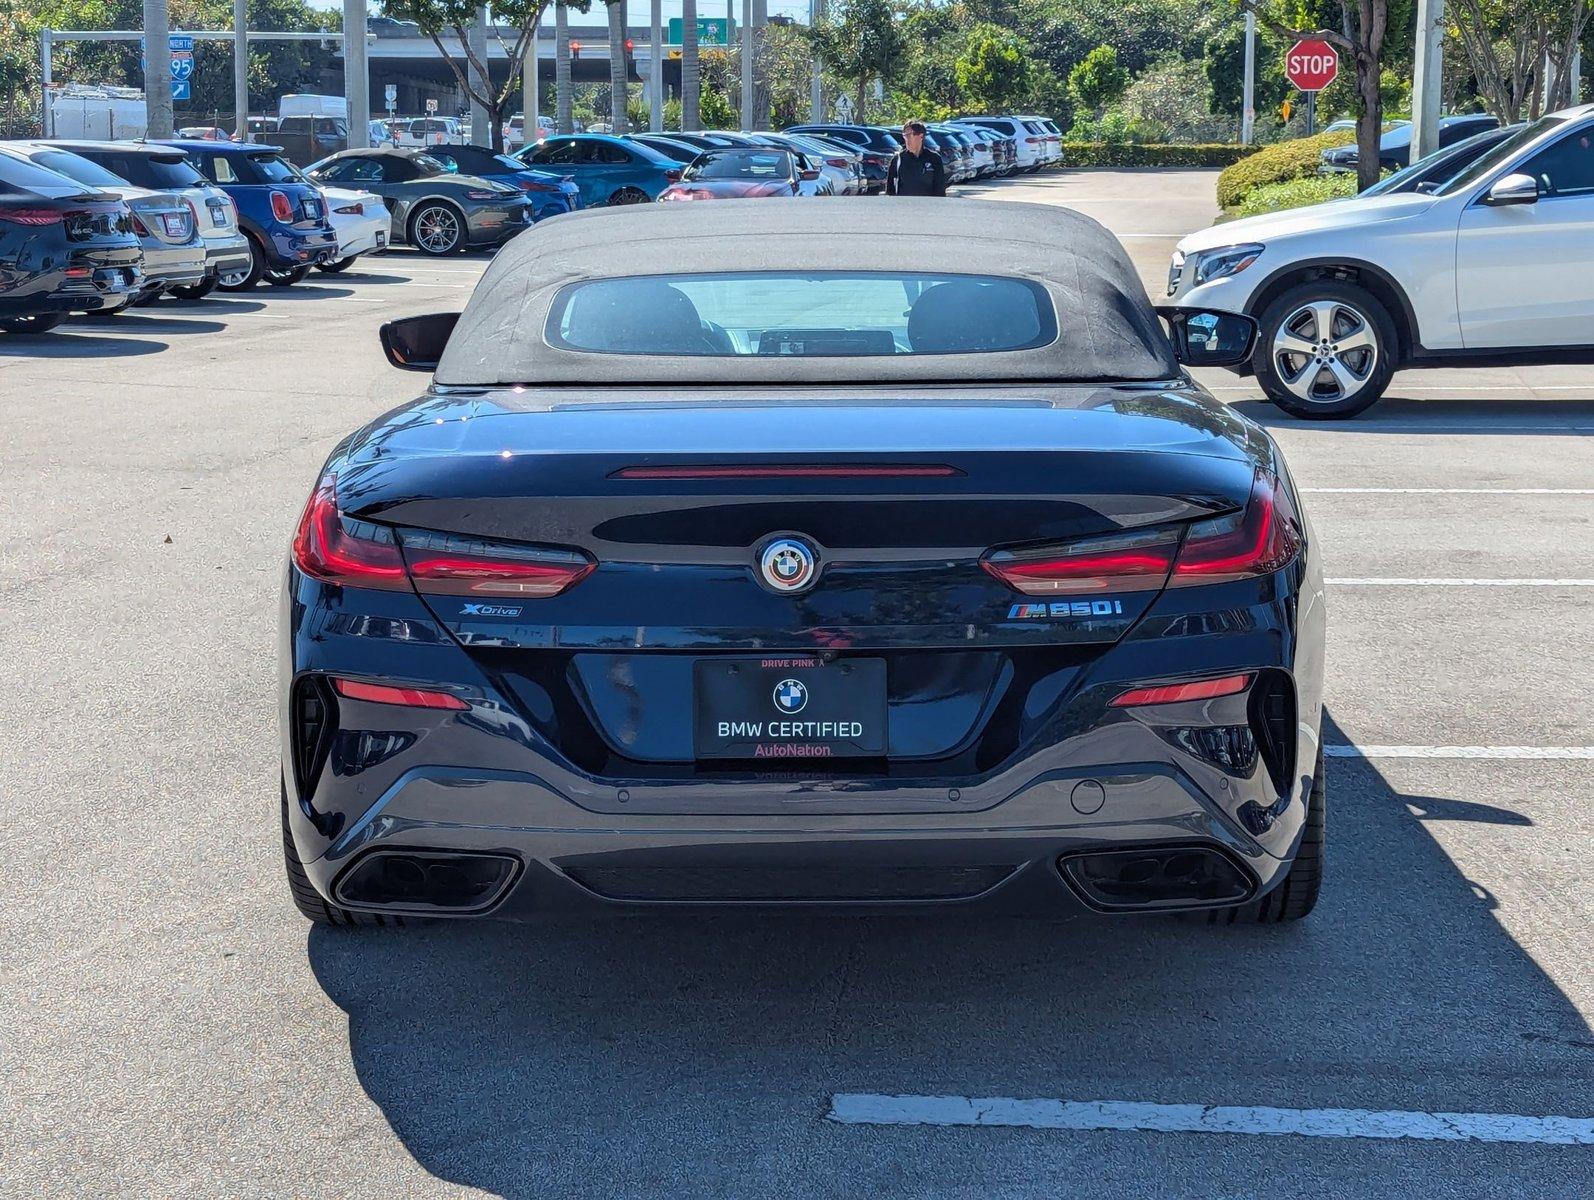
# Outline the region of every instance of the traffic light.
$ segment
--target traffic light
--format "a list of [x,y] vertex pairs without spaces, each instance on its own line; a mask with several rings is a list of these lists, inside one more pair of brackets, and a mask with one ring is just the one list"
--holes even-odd
[[581,42],[573,40],[569,44],[571,59],[579,59],[581,51]]
[[634,51],[634,44],[633,39],[627,38],[624,42],[624,48],[627,59],[632,58]]

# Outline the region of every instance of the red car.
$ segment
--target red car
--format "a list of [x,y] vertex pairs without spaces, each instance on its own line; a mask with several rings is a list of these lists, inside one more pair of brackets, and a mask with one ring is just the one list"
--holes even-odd
[[797,152],[773,147],[727,147],[703,152],[684,169],[681,180],[667,187],[659,196],[659,202],[734,198],[789,197],[833,194],[833,189],[818,169]]

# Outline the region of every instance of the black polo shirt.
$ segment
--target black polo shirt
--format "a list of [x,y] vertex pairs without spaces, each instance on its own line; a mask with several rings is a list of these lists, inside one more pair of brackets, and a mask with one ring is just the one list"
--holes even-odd
[[925,145],[917,156],[904,148],[895,155],[890,164],[886,184],[886,195],[946,196],[946,173],[942,159],[936,151]]

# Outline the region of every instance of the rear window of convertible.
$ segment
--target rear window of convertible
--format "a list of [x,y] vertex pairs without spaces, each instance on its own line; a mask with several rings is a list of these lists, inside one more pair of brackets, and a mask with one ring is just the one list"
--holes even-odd
[[1028,280],[983,275],[879,272],[739,272],[628,277],[586,281],[567,286],[554,297],[546,333],[550,344],[587,353],[719,357],[757,356],[834,357],[953,354],[1025,350],[1049,344],[1057,338],[1056,316],[1048,292]]

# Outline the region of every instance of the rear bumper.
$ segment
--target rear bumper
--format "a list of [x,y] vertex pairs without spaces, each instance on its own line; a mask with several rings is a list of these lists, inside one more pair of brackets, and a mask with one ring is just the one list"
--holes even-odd
[[205,237],[205,270],[207,275],[219,275],[248,269],[252,258],[247,239],[241,232],[232,236]]
[[[1290,856],[1270,854],[1236,827],[1192,779],[1168,764],[1099,764],[1046,775],[985,811],[804,815],[798,802],[787,815],[739,816],[595,812],[535,775],[436,767],[409,770],[338,836],[326,852],[305,865],[320,892],[347,906],[372,911],[428,911],[422,904],[362,902],[356,895],[358,874],[374,858],[404,852],[500,856],[514,865],[503,887],[464,914],[520,919],[548,912],[615,907],[704,905],[946,909],[1073,914],[1099,907],[1066,879],[1059,861],[1089,851],[1205,847],[1235,865],[1248,899],[1278,883]],[[293,825],[308,820],[300,808]]]
[[143,291],[166,287],[195,284],[206,279],[208,254],[204,245],[184,246],[158,246],[146,244],[144,248],[143,274]]
[[335,258],[341,260],[387,248],[390,220],[385,210],[365,218],[355,218],[347,225],[337,227],[338,247]]

